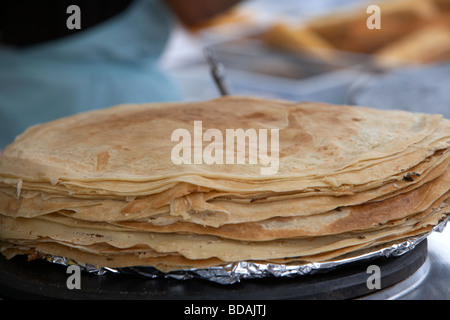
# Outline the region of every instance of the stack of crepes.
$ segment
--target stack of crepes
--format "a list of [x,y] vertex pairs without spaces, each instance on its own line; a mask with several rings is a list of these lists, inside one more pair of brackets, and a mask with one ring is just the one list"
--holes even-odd
[[[355,255],[428,233],[450,213],[450,122],[439,115],[377,110],[363,107],[267,100],[247,97],[224,97],[203,102],[124,105],[77,115],[29,128],[6,148],[0,159],[0,224],[1,252],[8,258],[25,253],[31,260],[48,255],[64,257],[100,267],[151,266],[163,272],[220,266],[240,261],[287,264],[319,262]],[[279,129],[279,166],[277,174],[261,175],[260,169],[268,165],[260,161],[255,164],[173,164],[171,153],[178,142],[171,139],[173,131],[181,128],[193,133],[195,121],[202,121],[203,131],[213,128],[221,131],[225,140],[226,129]],[[192,156],[199,151],[192,146]]]

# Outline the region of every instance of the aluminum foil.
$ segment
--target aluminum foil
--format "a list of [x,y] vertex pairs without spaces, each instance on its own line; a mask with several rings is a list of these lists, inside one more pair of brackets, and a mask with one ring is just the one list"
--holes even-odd
[[78,265],[83,271],[100,276],[110,273],[139,275],[148,278],[169,278],[183,280],[197,278],[207,280],[221,284],[233,284],[239,282],[243,279],[253,279],[271,277],[292,277],[306,275],[324,271],[350,263],[363,261],[381,257],[393,257],[400,256],[412,250],[433,232],[442,232],[450,218],[450,216],[436,226],[428,233],[415,237],[411,237],[404,241],[397,243],[366,253],[355,256],[323,262],[299,264],[286,264],[260,263],[248,261],[242,261],[205,269],[193,269],[164,273],[152,267],[101,268],[100,269],[88,264],[79,264],[74,260],[63,257],[48,255],[43,258],[50,262],[67,266],[72,265]]

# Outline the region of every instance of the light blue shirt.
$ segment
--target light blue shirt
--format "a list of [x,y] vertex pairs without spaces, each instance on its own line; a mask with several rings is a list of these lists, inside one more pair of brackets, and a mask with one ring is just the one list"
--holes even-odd
[[[4,148],[29,126],[85,111],[102,108],[124,103],[162,102],[180,100],[176,87],[165,73],[159,69],[158,61],[169,38],[173,20],[173,16],[167,7],[158,0],[138,0],[120,14],[105,22],[75,35],[20,50],[6,47],[0,47],[0,150]],[[82,24],[83,8],[81,8],[81,28]]]

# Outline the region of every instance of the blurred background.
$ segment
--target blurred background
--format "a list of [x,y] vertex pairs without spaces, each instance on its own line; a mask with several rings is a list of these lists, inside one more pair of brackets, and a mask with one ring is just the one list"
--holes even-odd
[[[393,0],[377,1],[355,0],[270,0],[196,0],[48,1],[43,2],[2,0],[0,4],[0,150],[29,126],[75,113],[126,103],[177,101],[198,101],[216,98],[224,94],[212,74],[213,67],[219,74],[228,94],[300,101],[318,101],[339,104],[354,104],[386,109],[400,109],[419,112],[440,113],[450,119],[450,0]],[[375,13],[366,11],[371,4],[380,7],[380,29],[370,29],[367,25]],[[67,11],[69,4],[79,4],[81,29],[68,28],[76,24],[77,12]]]
[[[201,49],[210,46],[217,61],[225,67],[226,80],[232,94],[251,95],[300,101],[320,101],[342,104],[360,104],[383,108],[400,108],[428,112],[441,112],[450,118],[450,67],[445,65],[450,59],[450,0],[435,1],[397,0],[381,1],[351,0],[327,0],[309,1],[287,0],[276,1],[262,0],[251,0],[240,4],[232,10],[191,33],[177,28],[162,63],[182,88],[183,99],[190,100],[215,98],[219,93],[210,76]],[[371,15],[365,11],[370,4],[377,4],[381,10],[381,29],[367,29],[366,22]]]

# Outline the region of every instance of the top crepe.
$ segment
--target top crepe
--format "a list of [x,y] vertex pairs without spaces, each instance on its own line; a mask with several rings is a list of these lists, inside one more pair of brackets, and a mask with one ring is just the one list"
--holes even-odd
[[[95,191],[102,190],[102,194],[120,194],[132,188],[135,195],[141,192],[149,194],[169,188],[189,175],[213,184],[207,187],[214,187],[215,181],[225,180],[228,191],[233,190],[233,183],[250,184],[251,190],[258,181],[269,182],[315,180],[325,185],[337,186],[336,181],[327,177],[334,174],[358,170],[386,160],[402,159],[402,164],[411,167],[419,163],[423,158],[414,158],[412,151],[422,150],[430,156],[435,151],[449,146],[450,128],[449,122],[440,116],[399,111],[383,111],[361,107],[337,106],[320,103],[296,103],[240,97],[227,97],[205,102],[123,105],[104,110],[89,112],[65,118],[30,128],[7,147],[0,161],[0,182],[7,185],[17,185],[17,178],[24,183],[37,183],[54,192],[67,188]],[[171,140],[171,135],[175,129],[183,128],[192,133],[194,121],[202,121],[203,129],[215,128],[225,133],[225,129],[279,129],[279,169],[276,175],[261,175],[260,170],[265,164],[177,165],[171,161],[171,152],[176,143]],[[365,183],[371,179],[362,170],[353,175],[352,181]]]

